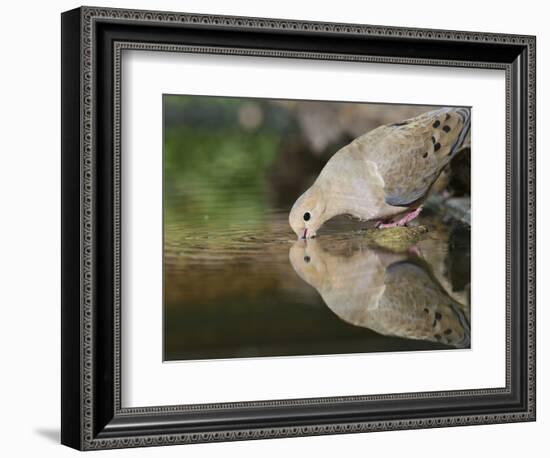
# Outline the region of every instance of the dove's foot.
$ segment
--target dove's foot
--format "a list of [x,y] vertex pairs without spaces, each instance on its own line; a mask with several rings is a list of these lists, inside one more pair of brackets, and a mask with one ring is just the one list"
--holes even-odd
[[417,245],[411,245],[407,250],[407,251],[411,256],[418,257],[418,258],[422,257],[422,253],[420,249]]
[[410,212],[405,214],[400,220],[393,222],[389,223],[385,223],[380,220],[376,225],[377,228],[390,228],[404,226],[409,222],[413,220],[421,213],[422,207],[419,207],[414,210]]

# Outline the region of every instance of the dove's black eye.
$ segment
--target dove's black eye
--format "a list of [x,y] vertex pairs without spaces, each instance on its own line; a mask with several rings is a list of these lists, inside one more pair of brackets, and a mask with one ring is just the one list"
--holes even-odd
[[311,259],[310,257],[306,255],[304,258],[304,261],[307,263],[309,263]]
[[304,212],[303,219],[306,221],[310,220],[311,216],[312,215],[308,212],[306,212],[305,214]]

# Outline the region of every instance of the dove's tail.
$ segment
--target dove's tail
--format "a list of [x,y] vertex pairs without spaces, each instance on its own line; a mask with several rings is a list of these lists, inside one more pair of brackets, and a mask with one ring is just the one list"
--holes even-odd
[[461,304],[451,302],[451,308],[456,317],[460,323],[462,327],[463,331],[463,337],[458,341],[454,343],[457,348],[469,348],[471,344],[471,330],[470,323],[460,305]]
[[462,119],[463,124],[462,129],[456,139],[456,140],[451,149],[451,156],[454,156],[457,152],[461,150],[465,143],[466,139],[470,133],[471,123],[471,112],[470,108],[455,108],[451,110],[459,115]]

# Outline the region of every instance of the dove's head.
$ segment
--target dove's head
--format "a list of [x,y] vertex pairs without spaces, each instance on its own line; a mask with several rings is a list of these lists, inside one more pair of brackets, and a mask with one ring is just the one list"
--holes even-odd
[[290,262],[298,276],[318,290],[322,287],[323,283],[329,276],[328,266],[324,256],[330,256],[323,251],[316,240],[304,241],[306,240],[296,240],[289,251],[289,258]]
[[289,218],[289,223],[293,231],[297,234],[298,238],[306,239],[315,237],[317,231],[327,219],[326,212],[326,203],[322,192],[319,187],[314,185],[310,188],[301,196],[297,200],[290,211]]

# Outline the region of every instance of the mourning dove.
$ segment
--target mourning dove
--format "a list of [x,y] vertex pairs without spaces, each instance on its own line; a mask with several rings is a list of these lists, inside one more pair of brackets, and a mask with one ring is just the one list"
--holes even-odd
[[290,225],[299,238],[312,238],[326,221],[337,215],[347,214],[364,221],[375,220],[378,226],[387,227],[405,224],[419,214],[422,204],[441,172],[469,137],[470,125],[470,110],[466,108],[441,108],[401,122],[381,126],[359,137],[333,155],[322,170],[314,183],[294,204],[289,215]]
[[399,254],[373,249],[363,246],[353,248],[350,241],[346,241],[341,254],[330,253],[322,248],[317,240],[303,241],[299,240],[290,249],[289,258],[294,269],[301,278],[317,290],[328,307],[341,319],[353,325],[368,328],[382,335],[437,342],[458,348],[468,348],[470,344],[470,326],[461,304],[449,296],[433,275],[425,262],[406,253]]

